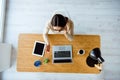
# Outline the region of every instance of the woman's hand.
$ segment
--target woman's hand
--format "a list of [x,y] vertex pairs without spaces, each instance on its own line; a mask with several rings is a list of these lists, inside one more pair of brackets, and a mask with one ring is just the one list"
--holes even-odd
[[48,54],[50,51],[50,46],[49,43],[46,47],[46,50]]

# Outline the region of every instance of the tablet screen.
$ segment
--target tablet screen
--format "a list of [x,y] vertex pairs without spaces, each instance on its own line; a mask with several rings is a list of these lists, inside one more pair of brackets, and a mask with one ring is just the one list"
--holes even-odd
[[43,56],[45,47],[45,43],[41,42],[35,42],[33,51],[33,55]]

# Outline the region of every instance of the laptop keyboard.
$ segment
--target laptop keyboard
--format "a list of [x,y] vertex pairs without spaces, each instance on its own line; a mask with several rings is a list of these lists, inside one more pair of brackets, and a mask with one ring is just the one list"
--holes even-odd
[[71,55],[70,56],[70,51],[55,51],[54,57],[56,58],[65,57],[70,57]]

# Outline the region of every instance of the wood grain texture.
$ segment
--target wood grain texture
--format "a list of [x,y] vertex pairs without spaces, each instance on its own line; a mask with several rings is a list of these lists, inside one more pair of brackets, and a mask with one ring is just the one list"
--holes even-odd
[[[36,41],[43,41],[41,42],[45,41],[43,39],[43,35],[41,34],[21,34],[19,37],[18,49],[17,66],[17,71],[34,72],[56,72],[73,73],[99,73],[99,70],[94,67],[89,67],[86,63],[86,58],[88,57],[89,53],[92,49],[97,47],[100,48],[100,36],[98,35],[76,35],[74,36],[74,40],[72,41],[71,42],[66,39],[64,35],[56,34],[52,34],[48,35],[51,47],[50,52],[51,53],[45,53],[44,57],[40,57],[34,56],[33,57],[32,52],[35,40]],[[73,52],[72,57],[73,57],[73,61],[72,63],[62,64],[57,63],[55,64],[52,63],[52,46],[55,45],[68,45],[66,44],[70,45],[68,44],[72,45]],[[48,64],[44,64],[44,63],[38,68],[34,67],[34,61],[39,60],[43,61],[46,57],[47,58],[50,60]],[[83,49],[85,50],[85,54],[83,55],[78,55],[78,53],[76,53],[80,50],[78,49]]]

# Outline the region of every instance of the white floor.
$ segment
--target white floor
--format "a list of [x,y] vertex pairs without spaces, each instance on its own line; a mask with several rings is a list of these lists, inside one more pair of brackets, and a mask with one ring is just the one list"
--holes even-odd
[[[8,0],[7,3],[6,25],[5,29],[4,42],[7,43],[12,44],[13,48],[12,47],[11,62],[11,67],[7,70],[1,73],[0,74],[0,80],[50,80],[120,80],[120,67],[119,69],[120,63],[120,56],[119,52],[120,48],[119,43],[120,45],[120,0],[70,0]],[[40,34],[42,33],[45,26],[46,21],[48,21],[52,14],[56,9],[65,9],[69,13],[71,18],[74,22],[75,26],[74,25],[74,30],[75,34],[97,34],[101,36],[101,45],[102,55],[105,60],[102,73],[100,74],[77,74],[71,73],[73,74],[67,73],[46,73],[38,72],[40,73],[17,72],[16,69],[16,61],[18,41],[18,37],[20,33],[35,33]]]

